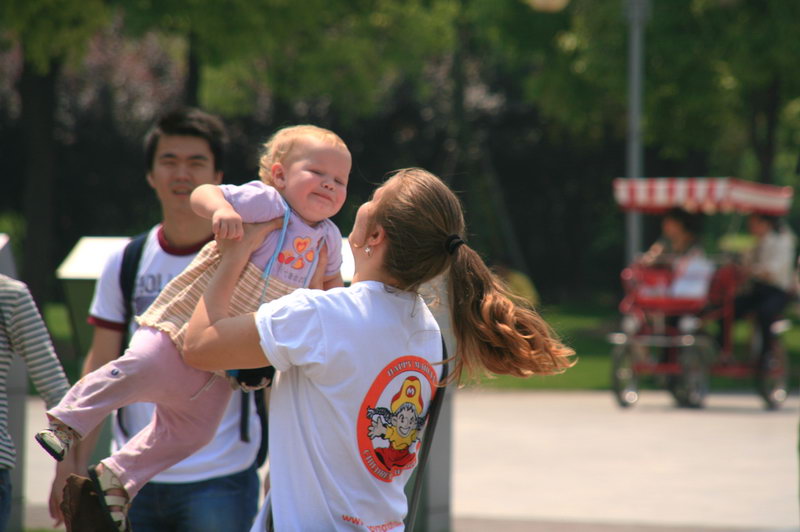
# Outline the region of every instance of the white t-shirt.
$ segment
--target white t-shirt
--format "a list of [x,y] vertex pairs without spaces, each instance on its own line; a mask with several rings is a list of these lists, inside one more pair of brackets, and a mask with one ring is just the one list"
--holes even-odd
[[382,283],[367,281],[327,291],[303,289],[261,306],[255,318],[264,353],[279,372],[270,400],[270,494],[275,530],[286,531],[400,529],[408,508],[403,488],[413,470],[433,390],[441,374],[442,342],[438,325],[421,297],[414,294],[388,290]]
[[794,278],[795,248],[795,236],[791,231],[784,229],[780,231],[769,231],[757,244],[753,251],[752,266],[755,271],[767,276],[765,282],[787,291],[791,291]]
[[[156,482],[177,483],[195,482],[232,474],[245,470],[254,462],[260,443],[260,423],[252,397],[248,422],[250,442],[241,441],[239,430],[241,411],[241,395],[234,392],[212,442],[194,454],[155,476],[152,481]],[[163,237],[159,238],[161,227],[156,225],[149,233],[143,249],[135,283],[132,299],[136,315],[141,314],[152,302],[164,286],[193,260],[201,246],[191,250],[171,250]],[[109,258],[97,283],[90,311],[89,322],[96,326],[122,330],[125,319],[124,301],[119,282],[119,276],[124,246]],[[124,408],[124,424],[129,434],[133,436],[151,421],[154,409],[153,403],[135,403]],[[120,448],[128,439],[122,432],[117,422],[116,414],[112,426],[113,450]],[[131,335],[136,327],[135,320],[131,320]]]
[[714,270],[714,265],[705,255],[702,251],[694,251],[677,258],[673,263],[673,279],[669,289],[668,296],[676,298],[702,299],[707,296]]

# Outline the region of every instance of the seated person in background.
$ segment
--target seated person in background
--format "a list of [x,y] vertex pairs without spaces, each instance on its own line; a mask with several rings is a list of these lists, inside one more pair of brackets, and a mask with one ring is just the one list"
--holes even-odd
[[791,230],[780,221],[777,217],[753,213],[748,218],[748,229],[756,238],[756,244],[752,250],[744,256],[743,269],[749,280],[744,290],[735,298],[735,314],[736,320],[750,313],[754,313],[763,338],[760,356],[767,352],[772,337],[771,326],[790,301],[794,288],[793,279],[796,239]]
[[662,235],[640,259],[639,263],[646,266],[659,265],[669,265],[672,271],[672,281],[665,296],[677,298],[701,298],[706,296],[714,268],[712,262],[706,257],[698,237],[702,229],[702,215],[688,212],[680,208],[673,208],[665,214],[662,220]]

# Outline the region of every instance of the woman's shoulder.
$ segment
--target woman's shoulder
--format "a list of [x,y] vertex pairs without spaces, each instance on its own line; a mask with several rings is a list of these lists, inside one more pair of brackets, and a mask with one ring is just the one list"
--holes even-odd
[[385,290],[380,289],[383,285],[380,283],[376,283],[368,281],[362,281],[343,287],[337,287],[326,290],[314,289],[300,289],[293,292],[297,298],[307,301],[311,304],[320,308],[328,307],[334,310],[343,308],[349,304],[359,306],[363,306],[366,301],[371,299],[376,300],[384,297]]

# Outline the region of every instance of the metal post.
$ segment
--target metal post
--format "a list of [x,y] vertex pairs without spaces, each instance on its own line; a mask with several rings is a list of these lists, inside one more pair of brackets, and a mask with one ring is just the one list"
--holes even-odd
[[[416,526],[417,532],[446,532],[452,530],[451,501],[452,459],[452,400],[457,387],[453,385],[448,390],[443,401],[423,481],[423,487],[417,514]],[[439,326],[450,356],[455,353],[456,345],[451,323],[451,313],[447,288],[447,280],[445,276],[440,276],[420,287],[420,292],[428,303],[431,311]],[[407,493],[413,485],[413,476],[407,487]]]
[[[626,173],[629,178],[643,178],[643,155],[641,137],[642,98],[643,77],[644,29],[649,10],[649,0],[627,0],[629,28],[628,67],[628,124]],[[626,216],[626,259],[628,263],[632,262],[641,251],[642,240],[641,217],[640,213],[629,212]]]

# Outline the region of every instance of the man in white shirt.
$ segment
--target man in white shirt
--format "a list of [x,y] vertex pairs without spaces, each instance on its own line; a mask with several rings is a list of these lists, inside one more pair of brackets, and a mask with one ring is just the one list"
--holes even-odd
[[771,326],[789,302],[793,288],[793,282],[795,255],[795,236],[789,229],[781,224],[777,217],[753,213],[748,218],[748,229],[758,240],[752,252],[746,259],[745,268],[750,280],[750,287],[735,299],[736,319],[754,312],[763,339],[761,351],[762,357],[769,350],[772,337]]
[[[124,250],[120,249],[110,257],[97,284],[88,320],[94,327],[93,341],[83,366],[84,375],[121,355],[125,333],[135,331],[136,324],[128,316],[142,314],[165,285],[188,265],[199,251],[212,237],[210,221],[196,216],[188,203],[191,192],[201,184],[221,184],[226,133],[222,122],[216,117],[195,109],[183,109],[165,114],[148,134],[145,143],[148,183],[154,190],[162,207],[162,221],[149,231],[144,242],[131,297],[131,309],[127,309],[120,282],[120,273]],[[256,460],[261,437],[261,429],[252,394],[234,393],[213,441],[193,455],[158,475],[138,493],[129,512],[132,528],[138,532],[194,532],[245,531],[249,529],[257,509],[259,488]],[[126,407],[116,415],[112,428],[115,447],[119,447],[148,423],[152,416],[153,404],[137,403]],[[76,473],[84,474],[97,439],[96,431],[84,438],[75,454]]]

